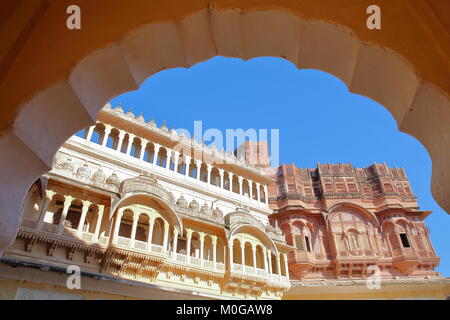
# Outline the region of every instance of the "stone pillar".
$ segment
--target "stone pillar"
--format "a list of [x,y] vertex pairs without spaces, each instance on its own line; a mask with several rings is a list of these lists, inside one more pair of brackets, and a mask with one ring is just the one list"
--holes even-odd
[[272,280],[272,255],[270,250],[267,250],[268,261],[269,275],[269,279]]
[[256,248],[253,244],[252,246],[252,250],[253,260],[254,273],[257,274],[257,268],[256,253]]
[[139,218],[139,214],[138,213],[134,213],[133,217],[133,221],[131,234],[130,241],[130,247],[132,248],[134,247],[136,232],[138,222]]
[[219,170],[220,180],[220,188],[223,189],[224,189],[224,169],[217,169]]
[[113,244],[117,244],[118,243],[118,239],[121,222],[122,217],[123,215],[124,209],[122,208],[120,208],[117,213],[115,220],[115,226],[113,238]]
[[170,170],[171,156],[172,150],[168,148],[166,148],[166,163],[165,168],[168,170]]
[[200,233],[200,265],[203,266],[204,249],[204,241],[205,235],[202,231],[202,233]]
[[207,183],[210,184],[211,184],[211,177],[212,165],[208,164],[207,165]]
[[267,257],[267,250],[265,249],[263,249],[264,266],[264,269],[267,276],[268,273]]
[[233,191],[233,174],[232,172],[228,172],[229,180],[229,191]]
[[147,251],[150,252],[151,250],[152,244],[152,240],[154,225],[154,221],[155,221],[154,217],[150,217],[149,220],[149,228],[147,238]]
[[126,154],[129,155],[130,155],[131,149],[134,142],[135,135],[130,133],[128,135],[128,142]]
[[279,253],[277,258],[276,256],[277,261],[276,259],[277,263],[278,274],[281,278],[281,274],[280,261],[280,255]]
[[74,198],[71,196],[65,196],[64,206],[63,211],[61,215],[60,220],[58,225],[57,234],[62,234],[64,230],[64,222],[65,222],[68,210]]
[[257,191],[256,190],[257,194],[257,201],[260,202],[261,202],[261,196],[260,187],[260,183],[256,183]]
[[121,152],[122,144],[123,144],[123,140],[125,136],[126,132],[124,130],[120,130],[119,132],[119,136],[117,148],[116,150],[119,152]]
[[188,156],[184,156],[186,166],[185,169],[185,176],[189,176],[189,171],[191,159],[192,158]]
[[196,179],[199,180],[200,180],[201,167],[202,161],[200,160],[196,160],[197,171],[197,175]]
[[140,156],[139,158],[142,162],[144,159],[144,158],[146,147],[149,141],[146,139],[142,139],[141,141],[141,145]]
[[285,253],[283,254],[285,265],[285,271],[287,279],[288,281],[289,279],[289,270],[288,265],[287,254]]
[[151,162],[155,165],[157,165],[158,154],[160,149],[161,145],[160,145],[156,143],[154,145],[154,149],[153,162]]
[[239,193],[242,197],[243,193],[243,178],[242,176],[238,176],[239,188]]
[[38,230],[41,229],[43,224],[48,207],[50,204],[55,194],[56,193],[51,190],[45,190],[45,199],[43,203],[43,205],[41,209],[39,219],[36,227]]
[[213,255],[213,269],[216,269],[217,259],[217,236],[212,236]]
[[169,224],[168,222],[164,220],[164,230],[163,245],[163,249],[164,251],[168,251],[168,238],[169,228]]
[[264,185],[265,201],[265,203],[268,207],[268,189],[267,185]]
[[86,200],[83,200],[82,203],[83,203],[81,215],[78,226],[77,231],[77,236],[80,237],[82,233],[82,228],[83,228],[86,217],[89,207],[91,204],[92,203]]
[[90,126],[86,136],[86,139],[89,143],[92,137],[92,135],[96,126],[94,125],[92,126]]
[[102,143],[102,147],[106,147],[108,139],[112,129],[111,125],[105,124],[105,130]]
[[180,153],[178,151],[174,151],[174,172],[177,172],[178,174],[179,159]]
[[186,256],[187,254],[187,263],[190,263],[191,240],[191,238],[193,231],[191,229],[187,229],[187,248],[186,252],[187,250]]
[[178,235],[179,231],[174,226],[173,233],[173,237],[172,254],[173,260],[176,260],[177,246],[178,239]]
[[241,259],[242,269],[242,273],[244,273],[245,267],[245,244],[241,242]]
[[102,221],[104,210],[105,206],[103,205],[98,205],[98,211],[96,225],[94,235],[95,242],[96,240],[97,242],[99,238],[99,234]]
[[233,255],[233,248],[234,244],[231,240],[231,243],[229,243],[229,259],[230,267],[230,271],[233,271],[234,270]]
[[248,179],[249,187],[249,196],[252,201],[253,199],[253,181],[249,180]]

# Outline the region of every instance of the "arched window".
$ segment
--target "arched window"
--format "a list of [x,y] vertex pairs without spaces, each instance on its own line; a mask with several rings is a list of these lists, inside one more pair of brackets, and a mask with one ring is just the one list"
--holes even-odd
[[349,235],[349,239],[350,249],[358,249],[360,248],[358,239],[358,235],[356,233],[352,232]]

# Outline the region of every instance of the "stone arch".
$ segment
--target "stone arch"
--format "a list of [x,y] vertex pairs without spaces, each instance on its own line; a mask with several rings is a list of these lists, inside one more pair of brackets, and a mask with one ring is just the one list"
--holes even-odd
[[232,263],[241,264],[242,264],[242,252],[241,241],[238,239],[236,238],[232,240],[231,245],[232,245],[233,259]]
[[216,261],[219,263],[225,263],[226,251],[225,253],[226,247],[225,242],[221,239],[223,238],[218,237],[217,239],[216,250]]
[[[74,59],[65,59],[79,62],[71,71],[69,65],[62,69],[65,74],[33,89],[23,98],[14,98],[11,109],[21,106],[20,111],[11,117],[12,123],[0,140],[0,146],[4,153],[0,164],[7,169],[0,180],[8,183],[16,176],[14,188],[9,194],[0,197],[2,219],[5,230],[1,230],[0,248],[4,249],[14,238],[20,219],[20,209],[27,190],[36,179],[51,168],[52,158],[64,141],[80,129],[93,123],[100,108],[112,97],[124,92],[136,89],[146,78],[160,70],[177,67],[188,67],[217,55],[248,59],[259,56],[283,57],[301,68],[319,69],[339,77],[352,92],[364,95],[379,102],[389,110],[398,123],[400,130],[417,138],[427,149],[433,161],[432,182],[432,192],[436,200],[445,210],[450,211],[450,152],[443,152],[442,141],[450,145],[450,134],[447,127],[450,120],[450,102],[445,81],[434,79],[432,83],[427,82],[433,78],[419,59],[406,49],[393,44],[397,51],[382,46],[389,43],[384,40],[374,44],[359,40],[353,32],[340,24],[339,18],[333,19],[334,23],[324,20],[321,13],[308,12],[306,20],[296,9],[286,5],[287,10],[247,10],[203,8],[194,6],[189,10],[183,10],[181,16],[173,15],[163,23],[152,23],[138,27],[135,23],[106,41],[113,44],[98,50],[94,44]],[[138,21],[155,22],[155,17]],[[417,75],[426,76],[425,82]],[[401,54],[410,57],[411,61],[404,58]],[[266,8],[275,8],[272,3]],[[414,69],[421,65],[423,70]],[[363,32],[357,35],[367,37]],[[128,31],[126,37],[119,39]],[[63,102],[66,108],[60,108]]]
[[120,130],[116,128],[112,127],[114,128],[111,128],[111,131],[108,137],[108,139],[106,145],[107,147],[112,149],[117,150],[118,147]]
[[367,209],[355,204],[346,202],[342,202],[334,205],[328,209],[329,214],[327,215],[326,220],[329,223],[330,220],[333,215],[333,213],[339,212],[342,208],[349,208],[365,217],[374,224],[374,226],[378,227],[379,226],[379,222],[377,218],[374,213],[368,210]]
[[256,238],[275,254],[278,255],[278,251],[276,246],[272,239],[262,230],[259,228],[255,226],[249,225],[241,225],[231,231],[228,237],[229,239],[233,239],[234,236],[240,233],[249,234],[255,237]]
[[213,261],[213,243],[212,236],[207,234],[204,237],[203,257],[204,260]]
[[256,247],[256,267],[260,269],[264,269],[265,264],[264,263],[264,249],[261,245],[257,244]]
[[91,137],[90,136],[89,142],[95,143],[101,145],[102,145],[104,137],[105,137],[105,128],[106,130],[105,124],[101,123],[102,122],[97,122],[94,127]]
[[252,267],[254,262],[253,259],[253,246],[251,242],[246,241],[244,245],[244,257],[245,261],[244,262],[245,266],[247,266]]
[[178,216],[173,209],[172,206],[167,204],[163,201],[149,194],[142,192],[138,192],[127,196],[119,201],[111,207],[110,215],[110,219],[112,219],[113,215],[119,208],[127,206],[136,203],[156,209],[161,216],[169,222],[169,224],[173,226],[179,230],[180,237],[183,233],[182,220]]
[[164,220],[159,217],[157,217],[154,222],[153,230],[152,239],[151,243],[154,244],[162,246],[163,245],[164,235]]

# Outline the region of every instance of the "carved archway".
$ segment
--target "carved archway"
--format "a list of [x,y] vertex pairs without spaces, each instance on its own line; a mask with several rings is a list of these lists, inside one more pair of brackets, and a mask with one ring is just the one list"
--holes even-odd
[[[140,24],[126,24],[120,33],[115,30],[109,36],[110,45],[101,49],[94,47],[90,52],[82,51],[79,56],[80,60],[72,70],[67,69],[64,78],[52,78],[43,85],[34,88],[32,94],[24,95],[28,100],[21,101],[20,112],[7,118],[12,120],[10,127],[5,127],[0,139],[2,173],[0,177],[0,188],[11,192],[0,194],[0,250],[4,249],[14,238],[19,224],[21,204],[29,187],[45,172],[51,168],[54,155],[61,145],[75,132],[93,123],[100,108],[112,97],[127,91],[134,90],[149,76],[161,70],[178,67],[188,67],[218,55],[248,59],[260,56],[282,57],[292,62],[300,68],[313,68],[323,70],[340,78],[352,92],[362,94],[379,102],[389,110],[396,120],[401,130],[415,137],[425,145],[433,160],[432,193],[443,208],[450,212],[450,132],[447,127],[450,122],[450,104],[448,96],[448,82],[444,76],[442,81],[433,78],[420,60],[407,50],[392,44],[397,51],[411,59],[407,60],[395,51],[378,45],[389,43],[385,40],[372,44],[365,42],[370,36],[361,32],[365,41],[359,39],[350,29],[338,24],[340,18],[326,19],[326,14],[322,12],[314,14],[314,10],[307,7],[297,7],[288,1],[276,5],[267,0],[264,8],[269,10],[254,11],[256,4],[251,2],[241,9],[231,9],[226,6],[220,9],[206,8],[206,2],[190,6],[178,2],[180,12],[173,14],[163,10],[159,13],[166,16],[165,22],[158,22],[157,15],[141,19]],[[8,106],[16,106],[22,97],[15,96],[4,103]],[[8,92],[8,88],[13,82],[2,87],[2,92]],[[309,19],[302,18],[302,8]],[[48,15],[58,10],[57,6]],[[235,7],[243,6],[236,2]]]

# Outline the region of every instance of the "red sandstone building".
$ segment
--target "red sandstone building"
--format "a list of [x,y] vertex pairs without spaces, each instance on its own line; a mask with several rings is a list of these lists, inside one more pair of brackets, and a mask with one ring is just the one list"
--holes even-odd
[[419,210],[416,196],[413,195],[407,176],[402,168],[390,168],[385,164],[374,164],[366,168],[356,168],[349,164],[318,164],[316,168],[303,169],[295,166],[282,164],[278,169],[266,169],[270,176],[277,182],[269,186],[269,204],[274,213],[270,218],[272,225],[281,227],[288,243],[296,247],[296,251],[290,253],[288,261],[292,279],[365,278],[369,266],[379,266],[382,278],[394,278],[398,276],[418,276],[437,275],[434,269],[439,263],[439,259],[436,255],[429,238],[429,231],[423,221],[431,212]]

